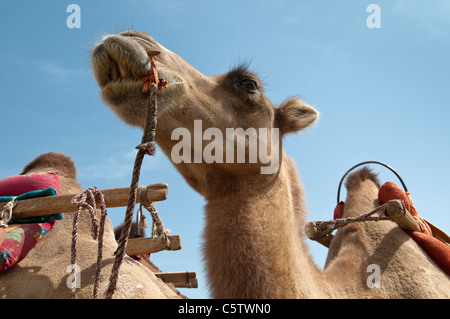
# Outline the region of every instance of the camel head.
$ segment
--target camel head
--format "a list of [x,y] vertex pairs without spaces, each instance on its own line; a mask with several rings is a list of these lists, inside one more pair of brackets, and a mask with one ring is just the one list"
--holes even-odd
[[[276,175],[277,169],[261,173],[262,164],[268,166],[272,163],[266,159],[268,155],[273,163],[274,155],[278,156],[277,160],[281,161],[281,147],[274,148],[273,141],[281,143],[282,136],[287,133],[300,131],[314,122],[318,116],[317,110],[295,98],[288,98],[278,107],[274,106],[265,95],[261,80],[244,66],[240,66],[224,74],[207,76],[198,71],[183,59],[158,43],[148,34],[138,31],[128,31],[115,35],[107,35],[92,51],[92,61],[93,71],[100,87],[103,101],[125,122],[133,126],[144,127],[149,101],[148,95],[143,92],[143,78],[149,75],[150,69],[149,53],[157,50],[161,53],[154,58],[159,76],[169,83],[168,88],[158,92],[158,120],[156,138],[158,144],[193,188],[205,195],[205,191],[202,185],[208,184],[207,178],[217,181],[217,174],[227,175],[233,178],[251,175]],[[258,143],[258,149],[264,149],[266,157],[260,156],[254,147]],[[245,160],[238,157],[245,155]]]

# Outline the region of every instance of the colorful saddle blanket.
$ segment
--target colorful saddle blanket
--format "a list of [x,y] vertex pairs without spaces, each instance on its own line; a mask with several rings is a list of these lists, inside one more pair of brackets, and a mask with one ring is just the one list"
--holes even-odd
[[[0,271],[7,270],[25,258],[30,251],[54,225],[56,221],[62,218],[62,214],[55,214],[46,216],[21,219],[12,219],[8,226],[0,228]],[[46,173],[44,174],[36,174],[15,176],[6,178],[0,180],[0,202],[9,202],[16,196],[15,200],[19,200],[37,197],[58,195],[59,191],[59,177],[54,173]]]
[[22,224],[14,224],[10,225],[5,228],[0,228],[0,271],[7,270],[24,259],[29,252],[42,238],[53,226],[56,221],[54,220],[50,222]]

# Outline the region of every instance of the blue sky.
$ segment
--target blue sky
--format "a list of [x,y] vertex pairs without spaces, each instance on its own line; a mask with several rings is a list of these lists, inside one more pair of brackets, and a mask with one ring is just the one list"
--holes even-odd
[[[124,125],[101,101],[98,88],[90,68],[90,49],[106,34],[135,29],[149,32],[163,45],[181,56],[205,75],[224,73],[241,60],[251,60],[251,69],[258,73],[266,83],[266,95],[277,105],[290,96],[297,95],[321,112],[320,122],[300,134],[287,137],[284,143],[285,150],[296,162],[305,188],[310,220],[327,220],[332,218],[338,183],[345,171],[355,164],[367,160],[378,160],[394,167],[406,182],[419,213],[446,232],[450,232],[450,212],[447,201],[450,196],[450,167],[449,163],[450,119],[450,2],[445,0],[421,1],[270,1],[76,1],[48,1],[0,1],[0,93],[2,149],[0,160],[0,178],[18,174],[25,164],[43,152],[56,151],[70,155],[77,165],[79,179],[84,188],[96,185],[99,189],[129,186],[135,153],[134,147],[141,139],[141,130]],[[161,252],[151,257],[163,271],[197,271],[200,288],[181,291],[191,298],[206,298],[208,294],[201,258],[204,200],[188,186],[160,151],[156,157],[145,159],[140,184],[163,182],[169,183],[169,199],[156,205],[167,228],[182,236],[183,250],[176,252]],[[68,29],[66,8],[73,2],[81,7],[81,28]],[[368,29],[366,8],[373,2],[381,9],[381,28]],[[311,242],[311,250],[318,264],[322,267],[327,250]],[[381,167],[374,166],[382,181],[398,182],[393,175]],[[125,209],[112,209],[109,213],[115,226],[123,220]]]

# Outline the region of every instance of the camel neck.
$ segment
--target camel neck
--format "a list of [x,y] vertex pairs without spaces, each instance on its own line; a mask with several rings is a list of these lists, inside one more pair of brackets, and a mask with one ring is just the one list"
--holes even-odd
[[212,295],[216,298],[292,298],[307,297],[311,292],[306,292],[304,282],[311,280],[311,276],[315,269],[315,265],[309,258],[305,244],[300,237],[301,212],[294,212],[294,207],[299,206],[294,204],[288,178],[282,171],[272,183],[271,187],[266,187],[262,192],[234,192],[222,197],[209,200],[206,206],[206,221],[204,253]]

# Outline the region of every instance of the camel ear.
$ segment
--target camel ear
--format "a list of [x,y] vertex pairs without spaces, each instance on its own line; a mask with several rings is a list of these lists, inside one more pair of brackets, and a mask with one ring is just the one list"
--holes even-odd
[[289,98],[282,103],[276,110],[276,114],[275,118],[278,123],[281,134],[299,131],[307,127],[311,124],[317,119],[319,114],[314,108],[310,106],[305,104],[296,98]]

